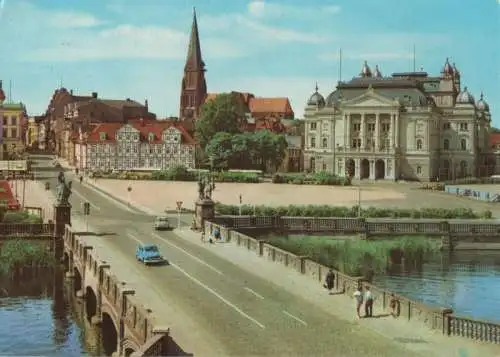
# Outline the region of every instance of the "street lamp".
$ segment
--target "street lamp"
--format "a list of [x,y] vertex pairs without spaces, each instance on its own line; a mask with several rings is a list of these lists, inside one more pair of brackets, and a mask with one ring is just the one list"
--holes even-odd
[[127,188],[128,205],[130,207],[131,200],[131,196],[132,188],[130,181]]

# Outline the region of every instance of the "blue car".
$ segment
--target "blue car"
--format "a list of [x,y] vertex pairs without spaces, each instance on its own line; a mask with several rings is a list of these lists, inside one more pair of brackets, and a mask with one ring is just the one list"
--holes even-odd
[[139,245],[136,251],[136,259],[146,265],[156,265],[165,264],[167,261],[161,254],[157,246],[155,245],[146,244],[144,245]]

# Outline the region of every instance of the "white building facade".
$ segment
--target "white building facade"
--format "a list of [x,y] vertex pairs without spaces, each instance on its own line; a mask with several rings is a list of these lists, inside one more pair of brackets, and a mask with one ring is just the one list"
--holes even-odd
[[98,125],[83,143],[78,143],[74,150],[77,156],[77,161],[82,163],[76,166],[91,171],[104,171],[117,170],[122,171],[137,170],[144,171],[163,170],[179,166],[191,169],[195,167],[195,141],[180,124],[156,122],[134,124],[119,124],[111,123]]
[[313,172],[326,171],[340,175],[352,176],[357,179],[378,179],[393,180],[400,179],[421,181],[434,180],[445,180],[473,176],[485,176],[494,171],[489,142],[489,131],[491,120],[489,108],[482,95],[477,103],[466,88],[460,89],[460,72],[447,59],[439,77],[432,77],[424,72],[396,73],[389,77],[383,77],[378,67],[372,72],[366,61],[359,76],[348,82],[339,82],[337,88],[326,99],[316,90],[308,101],[305,113],[306,120],[304,162],[305,171]]

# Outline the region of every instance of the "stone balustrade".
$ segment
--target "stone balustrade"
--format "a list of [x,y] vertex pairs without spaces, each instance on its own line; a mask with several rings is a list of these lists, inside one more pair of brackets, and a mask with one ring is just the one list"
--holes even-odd
[[157,325],[153,312],[141,303],[141,297],[136,295],[136,291],[128,286],[126,281],[122,280],[112,272],[110,265],[106,262],[99,259],[93,247],[86,244],[82,238],[67,224],[64,235],[64,247],[66,258],[69,262],[69,271],[73,267],[78,272],[80,281],[79,286],[88,290],[77,293],[77,297],[90,298],[89,294],[93,294],[92,300],[96,301],[92,319],[98,324],[102,323],[104,313],[112,319],[117,331],[118,341],[118,355],[126,355],[127,351],[133,351],[132,356],[158,356],[166,351],[169,333],[169,329]]
[[54,233],[54,224],[50,223],[45,223],[41,224],[37,223],[4,223],[0,225],[0,240],[4,239],[19,238],[26,237],[30,237],[30,239],[47,239],[52,237]]
[[[363,281],[363,277],[352,277],[334,270],[336,288],[351,297],[359,284],[369,286],[375,297],[374,306],[377,310],[388,311],[391,298],[395,298],[397,302],[396,317],[420,322],[432,329],[440,331],[445,335],[461,336],[467,338],[500,344],[500,324],[470,319],[454,315],[452,309],[445,307],[441,308],[429,306],[417,301],[415,301]],[[273,246],[262,240],[257,239],[217,223],[206,221],[205,226],[205,233],[212,234],[214,228],[218,228],[225,240],[275,263],[283,265],[298,273],[303,274],[319,282],[323,282],[330,268],[320,264],[304,256],[298,256],[282,249]],[[430,227],[439,227],[452,230],[448,228],[454,226],[454,232],[460,232],[460,224],[455,225],[444,221],[443,226],[435,226],[433,222],[428,222]],[[262,217],[262,224],[270,228],[280,219],[276,217]],[[339,220],[337,222],[357,222],[352,219],[339,219],[333,218],[325,221]],[[240,217],[244,220],[249,220],[253,223],[261,217]],[[230,220],[226,217],[218,217],[217,222],[221,221],[227,224]]]

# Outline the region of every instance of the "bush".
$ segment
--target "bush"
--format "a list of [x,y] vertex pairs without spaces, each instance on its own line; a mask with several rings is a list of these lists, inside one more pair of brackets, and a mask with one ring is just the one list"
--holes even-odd
[[35,243],[24,240],[11,240],[2,244],[0,251],[0,273],[6,274],[7,273],[11,273],[20,268],[36,265],[37,266],[53,266],[55,262],[53,254],[42,244]]
[[[361,217],[368,218],[413,218],[436,219],[488,219],[492,217],[492,213],[489,209],[479,213],[467,208],[457,208],[453,209],[437,208],[407,209],[367,207],[361,209]],[[278,206],[278,207],[259,205],[256,206],[244,205],[241,207],[242,215],[253,215],[254,213],[259,216],[279,216],[302,217],[351,217],[353,218],[358,216],[358,206],[347,207],[343,206],[315,205],[300,205]],[[229,205],[216,203],[216,211],[221,215],[239,215],[239,205]]]
[[214,178],[216,182],[228,182],[249,183],[259,183],[260,181],[259,175],[257,173],[239,172],[223,171],[218,172],[214,173]]
[[43,219],[40,216],[31,214],[27,212],[15,211],[10,211],[6,212],[3,218],[2,223],[34,223],[39,224],[43,223]]
[[306,256],[319,263],[333,268],[351,276],[371,276],[378,273],[384,273],[387,269],[390,256],[395,249],[403,252],[407,263],[424,260],[438,254],[440,241],[423,237],[404,237],[387,240],[374,241],[360,240],[339,240],[332,237],[324,237],[310,236],[298,237],[270,237],[266,239],[267,243],[297,255]]
[[350,179],[346,177],[337,176],[326,172],[320,172],[312,174],[294,173],[280,173],[274,174],[272,178],[272,182],[276,184],[313,184],[320,185],[343,186],[347,186],[351,185]]
[[445,184],[436,182],[429,182],[431,183],[426,183],[420,186],[420,189],[426,190],[439,191],[444,191],[445,189]]

